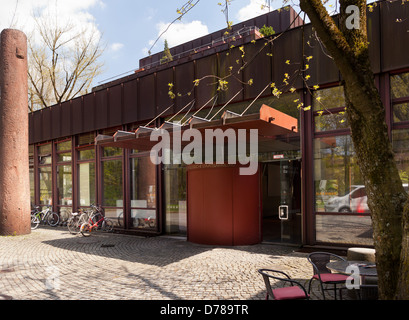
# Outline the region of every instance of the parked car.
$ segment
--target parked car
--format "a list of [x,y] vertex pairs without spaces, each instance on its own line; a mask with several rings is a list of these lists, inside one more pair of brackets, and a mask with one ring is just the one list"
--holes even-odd
[[[328,212],[351,213],[351,212],[364,213],[368,213],[370,212],[369,208],[367,204],[367,196],[366,191],[364,185],[351,185],[350,192],[343,196],[335,196],[329,199],[325,204],[325,211]],[[408,184],[403,184],[404,188],[407,193],[408,191]]]
[[369,209],[367,205],[367,198],[365,189],[365,185],[354,185],[350,187],[350,192],[343,196],[335,196],[329,199],[325,204],[325,212],[338,212],[342,213],[359,212],[369,212]]

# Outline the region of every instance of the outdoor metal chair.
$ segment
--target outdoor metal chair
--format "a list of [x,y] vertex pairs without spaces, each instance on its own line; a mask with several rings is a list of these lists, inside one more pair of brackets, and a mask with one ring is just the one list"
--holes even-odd
[[[310,279],[308,293],[310,293],[312,281],[315,280],[319,281],[324,300],[325,300],[325,291],[330,290],[334,290],[334,295],[336,301],[337,297],[336,293],[337,289],[337,285],[344,285],[349,276],[343,274],[333,273],[326,267],[327,263],[332,261],[341,260],[345,261],[347,260],[335,254],[324,252],[315,252],[308,255],[308,260],[312,265],[314,274],[312,278]],[[330,285],[333,284],[333,288],[327,288],[326,285]]]
[[[285,273],[281,271],[269,269],[259,269],[258,271],[263,277],[267,291],[266,296],[266,301],[270,297],[276,300],[288,300],[309,299],[309,295],[306,290],[302,284],[292,279]],[[279,288],[273,289],[270,282],[270,279],[281,281],[283,286]],[[291,286],[284,286],[288,284]]]

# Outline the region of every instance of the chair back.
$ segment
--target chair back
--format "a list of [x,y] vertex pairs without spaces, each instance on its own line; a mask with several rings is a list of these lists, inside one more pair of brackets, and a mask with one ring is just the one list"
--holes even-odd
[[314,252],[310,254],[309,254],[307,259],[313,266],[314,275],[315,274],[331,273],[331,269],[330,271],[326,266],[330,261],[338,260],[342,260],[345,261],[345,259],[335,254],[324,252]]
[[264,282],[267,290],[267,297],[269,296],[274,297],[273,291],[270,282],[270,278],[277,280],[282,282],[284,287],[287,283],[291,286],[297,286],[301,288],[304,292],[305,296],[308,300],[308,294],[303,285],[296,281],[290,278],[290,276],[285,273],[281,271],[269,269],[259,269],[258,271],[263,277]]

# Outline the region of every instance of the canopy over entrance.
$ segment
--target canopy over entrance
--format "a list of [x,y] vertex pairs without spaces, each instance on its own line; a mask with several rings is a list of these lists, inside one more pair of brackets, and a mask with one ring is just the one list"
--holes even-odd
[[[198,117],[192,116],[186,125],[180,125],[176,123],[166,122],[158,128],[154,127],[141,126],[133,132],[123,131],[119,130],[112,136],[99,134],[95,140],[95,144],[105,147],[116,147],[132,149],[136,149],[140,151],[148,151],[159,142],[155,140],[151,141],[151,134],[157,130],[167,130],[171,137],[176,127],[182,131],[193,129],[199,130],[202,134],[207,129],[222,129],[223,131],[231,128],[236,131],[240,129],[250,130],[251,129],[258,129],[258,142],[275,140],[276,137],[299,132],[297,119],[282,112],[263,104],[258,113],[246,115],[242,115],[229,111],[225,111],[220,119],[209,120]],[[188,144],[190,141],[184,141],[183,143]]]

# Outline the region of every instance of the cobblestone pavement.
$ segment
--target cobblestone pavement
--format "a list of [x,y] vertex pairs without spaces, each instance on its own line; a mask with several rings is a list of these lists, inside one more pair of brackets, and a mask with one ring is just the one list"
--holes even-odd
[[[306,258],[307,253],[295,252],[298,248],[263,244],[251,246],[225,247],[201,245],[190,243],[184,239],[164,237],[147,238],[127,235],[95,233],[88,237],[70,234],[65,228],[58,228],[39,228],[28,235],[0,237],[0,299],[35,300],[119,300],[127,299],[140,300],[182,300],[189,299],[260,300],[265,298],[265,287],[261,275],[256,271],[263,267],[269,267],[287,272],[293,278],[299,280],[307,286],[313,270]],[[311,298],[317,300],[322,298],[315,281]]]

